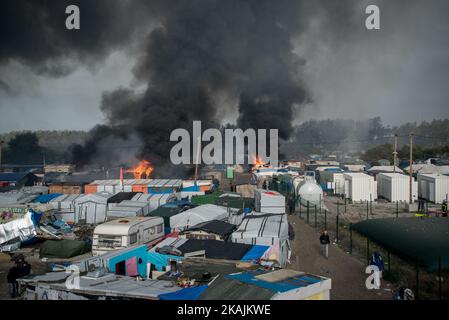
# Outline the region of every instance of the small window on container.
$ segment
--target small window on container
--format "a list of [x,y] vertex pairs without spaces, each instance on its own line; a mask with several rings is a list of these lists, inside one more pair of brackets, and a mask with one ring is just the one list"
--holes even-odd
[[137,242],[137,233],[134,233],[130,235],[130,244],[133,244]]

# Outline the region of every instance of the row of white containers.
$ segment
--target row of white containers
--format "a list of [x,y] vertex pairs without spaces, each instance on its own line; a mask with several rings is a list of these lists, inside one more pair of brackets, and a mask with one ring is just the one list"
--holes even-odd
[[[400,201],[409,202],[410,183],[409,176],[401,173],[379,173],[377,176],[377,181],[375,181],[373,176],[368,175],[364,173],[335,173],[333,185],[336,194],[344,194],[346,198],[350,199],[355,202],[360,202],[374,200],[380,197],[384,198],[392,202]],[[412,198],[414,202],[419,198],[425,199],[431,202],[439,204],[448,199],[449,189],[449,176],[433,174],[419,174],[417,181],[413,180],[412,185]]]
[[130,200],[126,200],[119,203],[108,203],[108,199],[114,195],[107,192],[99,192],[91,194],[71,195],[62,195],[53,199],[49,203],[57,211],[55,216],[66,221],[76,223],[84,219],[86,223],[93,224],[101,223],[106,221],[108,217],[112,217],[135,216],[147,214],[156,209],[167,202],[174,195],[166,194],[154,194],[156,195],[138,193]]

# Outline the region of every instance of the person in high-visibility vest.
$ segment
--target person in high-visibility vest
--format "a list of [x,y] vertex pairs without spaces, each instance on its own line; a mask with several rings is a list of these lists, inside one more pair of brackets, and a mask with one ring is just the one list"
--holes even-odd
[[443,217],[447,217],[448,211],[448,205],[446,200],[444,200],[442,206],[442,215]]

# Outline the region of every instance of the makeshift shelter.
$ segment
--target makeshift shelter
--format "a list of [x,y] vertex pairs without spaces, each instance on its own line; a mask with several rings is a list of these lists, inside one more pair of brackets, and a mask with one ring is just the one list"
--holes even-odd
[[229,237],[236,229],[236,225],[232,224],[219,220],[214,220],[210,221],[207,221],[200,223],[181,232],[179,236],[189,239],[198,239],[221,240],[226,241]]
[[142,207],[134,206],[129,206],[119,204],[119,205],[115,206],[111,208],[107,209],[106,215],[107,219],[108,220],[125,217],[133,217],[144,216],[143,208]]
[[20,173],[0,173],[0,187],[4,187],[13,186],[17,187],[28,186],[32,186],[38,181],[38,177],[30,172],[22,172]]
[[116,193],[107,200],[107,202],[109,205],[109,207],[111,207],[122,202],[122,201],[129,200],[130,200],[138,193],[134,192],[119,192],[117,193]]
[[50,184],[49,188],[49,192],[51,193],[68,194],[82,194],[84,191],[84,187],[85,183],[79,182],[55,182]]
[[148,210],[148,214],[149,213],[155,210],[161,206],[177,198],[174,194],[150,194],[138,193],[130,200],[133,201],[147,203],[149,204]]
[[106,213],[108,206],[108,200],[112,195],[106,192],[99,192],[91,194],[87,194],[75,200],[75,223],[82,221],[89,224],[94,224],[101,223],[106,221]]
[[182,212],[174,216],[170,217],[170,227],[178,231],[186,229],[197,224],[205,221],[218,220],[223,220],[227,219],[230,214],[227,209],[227,208],[215,205],[207,204],[190,209]]
[[217,191],[214,192],[209,194],[197,195],[195,195],[191,196],[191,202],[194,204],[199,205],[212,204],[216,204],[216,201],[222,193],[223,192]]
[[184,243],[176,248],[185,255],[191,253],[204,251],[204,257],[211,259],[217,259],[234,260],[238,261],[242,259],[245,255],[252,247],[251,245],[241,243],[237,243],[227,242],[215,240],[205,240],[189,239]]
[[68,195],[62,195],[55,198],[49,201],[48,204],[52,206],[56,210],[55,215],[58,219],[61,219],[71,223],[75,223],[77,221],[75,213],[76,201],[84,196],[84,194],[70,194]]
[[46,257],[47,258],[62,258],[66,259],[81,255],[90,252],[91,248],[89,244],[85,241],[69,240],[46,240],[40,247],[39,254],[40,258]]
[[164,220],[164,224],[165,228],[171,228],[170,221],[171,217],[172,217],[178,214],[183,210],[177,207],[170,207],[162,206],[151,212],[146,216],[153,216],[162,217]]
[[244,197],[250,198],[254,198],[254,194],[257,187],[257,179],[255,175],[251,173],[239,173],[235,176],[233,184],[235,187],[235,191],[240,194]]
[[283,268],[289,260],[291,252],[288,231],[288,222],[285,214],[268,214],[255,213],[246,216],[241,224],[235,232],[231,236],[231,241],[233,242],[250,244],[255,245],[267,245],[272,247],[272,251],[268,252],[264,259],[269,263],[277,264]]
[[37,235],[37,230],[42,214],[29,209],[23,217],[0,225],[0,245],[3,245],[7,243],[12,241],[19,242],[23,242],[29,240]]
[[136,201],[130,200],[126,200],[119,203],[118,207],[133,207],[140,208],[142,211],[143,215],[146,215],[150,213],[150,207],[149,203]]
[[37,198],[32,201],[35,203],[41,203],[41,204],[50,202],[52,200],[62,195],[63,194],[56,193],[52,193],[50,194],[46,194],[38,196]]

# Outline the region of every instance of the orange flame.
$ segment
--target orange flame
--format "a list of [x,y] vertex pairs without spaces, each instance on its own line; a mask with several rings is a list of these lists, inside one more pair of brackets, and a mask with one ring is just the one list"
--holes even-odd
[[265,165],[265,161],[264,163],[261,158],[259,156],[255,156],[254,159],[253,163],[254,163],[255,166],[261,166]]
[[150,174],[153,172],[154,168],[150,165],[149,161],[143,160],[141,161],[140,161],[138,165],[132,169],[126,170],[126,172],[129,172],[134,174],[134,178],[137,179],[142,179],[142,177],[145,173],[145,176],[147,179],[150,178]]

